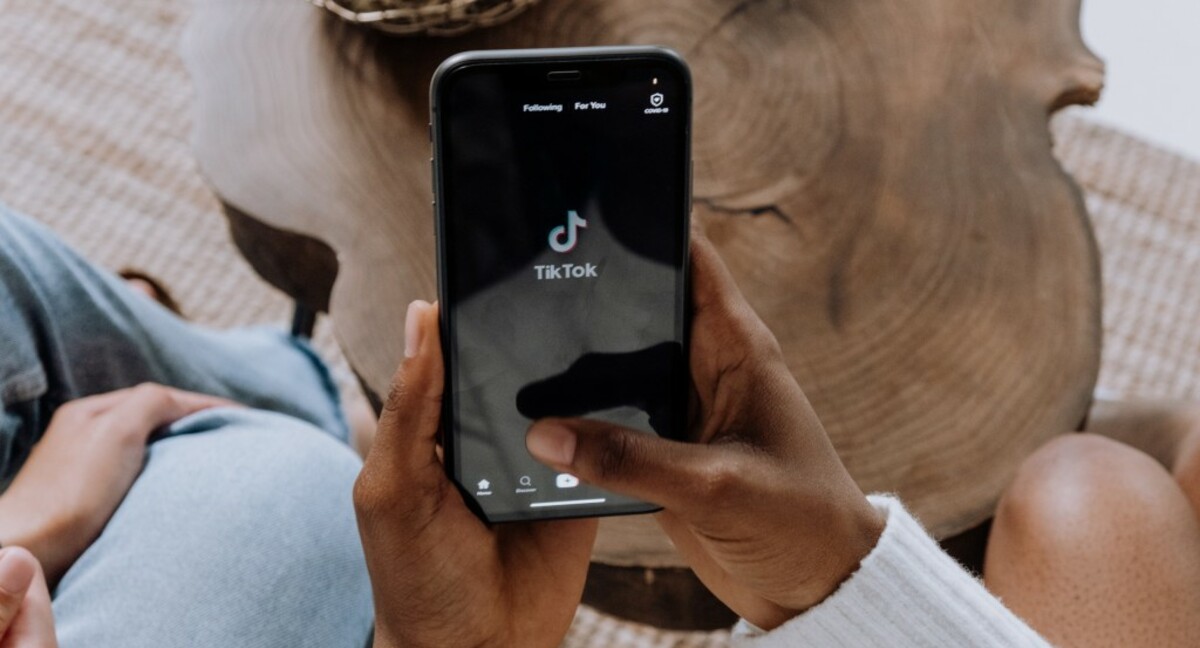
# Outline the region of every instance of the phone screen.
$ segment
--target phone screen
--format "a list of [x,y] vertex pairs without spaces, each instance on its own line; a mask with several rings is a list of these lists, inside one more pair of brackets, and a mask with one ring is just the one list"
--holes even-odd
[[639,512],[654,506],[597,489],[536,462],[527,452],[524,439],[532,421],[545,417],[585,417],[678,439],[683,436],[687,399],[685,306],[690,156],[690,85],[685,67],[671,58],[653,55],[633,58],[478,63],[456,68],[439,81],[435,109],[444,344],[447,352],[447,460],[460,487],[489,522]]

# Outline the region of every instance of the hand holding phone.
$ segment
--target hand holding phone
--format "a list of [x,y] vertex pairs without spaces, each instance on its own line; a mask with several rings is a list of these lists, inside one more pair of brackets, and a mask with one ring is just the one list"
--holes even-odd
[[[770,628],[825,598],[873,547],[883,524],[838,459],[819,421],[784,363],[776,341],[740,294],[712,247],[700,239],[691,251],[696,286],[688,288],[688,120],[666,117],[690,111],[690,84],[680,61],[657,49],[482,53],[451,59],[434,85],[440,288],[445,313],[420,301],[409,308],[406,353],[354,496],[377,607],[377,645],[558,645],[568,629],[581,593],[596,527],[595,520],[533,521],[547,518],[642,512],[665,506],[658,518],[705,584],[737,612],[761,627]],[[624,122],[604,118],[611,106],[629,106],[630,96],[645,104]],[[587,84],[547,89],[558,73]],[[688,424],[688,391],[698,407]],[[690,326],[685,298],[693,296]],[[576,114],[559,122],[569,104]],[[571,105],[559,96],[580,95]]]
[[470,646],[557,647],[565,636],[580,601],[597,523],[591,519],[487,525],[471,511],[443,468],[437,440],[442,420],[443,366],[436,305],[416,301],[410,306],[406,323],[406,358],[397,373],[378,427],[377,436],[353,492],[376,608],[375,648]]
[[697,405],[686,442],[656,438],[602,422],[573,419],[555,419],[536,422],[526,440],[532,454],[555,469],[578,475],[585,483],[665,506],[657,519],[706,587],[738,614],[763,629],[771,629],[826,599],[876,545],[884,524],[842,464],[810,404],[784,362],[778,343],[738,290],[712,245],[699,234],[692,236],[693,325],[691,339],[691,373]]
[[[703,582],[732,609],[759,627],[770,629],[826,598],[874,546],[884,524],[839,461],[820,423],[783,362],[773,336],[741,296],[710,243],[693,236],[694,314],[692,368],[697,407],[689,435],[695,443],[674,442],[584,419],[553,419],[536,423],[526,439],[534,455],[556,469],[571,471],[590,483],[667,506],[658,519]],[[406,360],[397,374],[369,457],[354,490],[360,530],[375,594],[377,647],[473,645],[557,646],[567,632],[581,596],[596,527],[593,519],[487,525],[472,512],[443,469],[437,442],[444,385],[436,307],[419,301],[409,308]]]

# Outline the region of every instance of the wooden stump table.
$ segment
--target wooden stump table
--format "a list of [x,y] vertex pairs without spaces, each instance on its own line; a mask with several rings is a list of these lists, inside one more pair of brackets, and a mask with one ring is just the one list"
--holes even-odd
[[[507,25],[452,38],[388,38],[345,23],[299,0],[198,0],[183,46],[196,91],[194,146],[203,172],[228,206],[236,242],[265,277],[304,303],[329,312],[345,354],[369,391],[382,395],[402,354],[404,310],[409,301],[436,295],[427,121],[429,79],[439,61],[466,49],[611,44],[663,44],[687,57],[695,77],[695,211],[756,309],[776,334],[795,375],[824,421],[842,458],[864,490],[897,492],[939,538],[955,534],[986,520],[1018,463],[1049,438],[1078,428],[1086,413],[1099,366],[1099,260],[1080,192],[1052,157],[1047,117],[1062,106],[1095,100],[1104,70],[1079,39],[1079,0],[964,2],[960,0],[546,0]],[[614,566],[667,568],[681,565],[663,536],[645,518],[626,518],[602,526],[594,560]],[[691,598],[666,613],[642,615],[642,620],[696,625]],[[673,579],[677,570],[646,572]]]

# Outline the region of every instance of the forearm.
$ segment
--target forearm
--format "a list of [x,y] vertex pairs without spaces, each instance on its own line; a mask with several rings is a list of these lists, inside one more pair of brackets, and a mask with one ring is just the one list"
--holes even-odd
[[764,648],[810,646],[907,646],[950,645],[966,647],[999,646],[1049,646],[1045,641],[984,588],[983,584],[941,550],[896,499],[872,495],[871,502],[889,520],[877,546],[858,569],[830,598],[771,632],[763,633],[743,622],[734,631],[734,645],[740,648]]
[[45,568],[47,579],[54,584],[73,560],[71,541],[80,542],[72,537],[70,521],[56,519],[52,514],[53,508],[47,505],[31,506],[27,503],[17,501],[10,491],[0,496],[0,547],[23,547],[32,553]]

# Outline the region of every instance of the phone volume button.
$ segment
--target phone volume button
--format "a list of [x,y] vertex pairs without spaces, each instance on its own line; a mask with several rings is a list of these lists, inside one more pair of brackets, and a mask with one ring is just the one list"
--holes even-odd
[[689,159],[689,166],[687,182],[687,203],[690,208],[694,199],[694,159]]
[[432,210],[432,214],[436,222],[437,214],[437,193],[436,189],[437,185],[436,176],[436,158],[431,156],[430,161],[431,202]]

